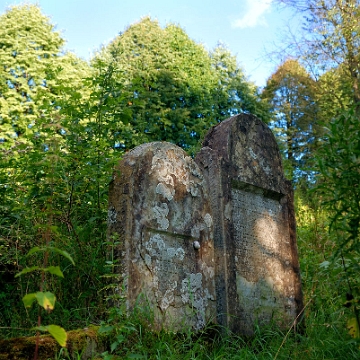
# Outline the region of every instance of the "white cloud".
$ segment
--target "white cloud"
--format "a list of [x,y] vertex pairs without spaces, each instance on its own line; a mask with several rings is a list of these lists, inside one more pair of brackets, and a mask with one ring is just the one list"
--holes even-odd
[[257,25],[267,25],[263,15],[271,6],[272,0],[246,0],[247,4],[247,11],[243,17],[232,22],[232,27],[245,28],[250,27],[254,27]]

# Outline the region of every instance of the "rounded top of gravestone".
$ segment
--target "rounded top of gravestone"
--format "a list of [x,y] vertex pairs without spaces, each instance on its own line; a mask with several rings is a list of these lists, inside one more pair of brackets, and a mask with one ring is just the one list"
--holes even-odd
[[129,151],[126,155],[127,156],[140,156],[146,152],[150,150],[153,151],[167,149],[171,148],[181,152],[185,153],[185,151],[179,147],[171,143],[163,141],[156,141],[152,142],[141,144]]
[[[189,175],[202,179],[203,177],[197,165],[194,161],[183,149],[176,145],[165,141],[157,141],[155,142],[145,143],[138,146],[124,155],[123,161],[130,165],[136,164],[141,166],[145,170],[146,166],[150,166],[150,172],[160,171],[159,175],[162,174],[162,168],[168,166],[171,168],[178,166],[184,166],[190,170]],[[140,160],[138,160],[144,158],[144,164],[142,164]],[[180,160],[180,164],[176,162]]]
[[256,117],[249,114],[241,114],[227,119],[211,129],[204,139],[203,146],[212,149],[220,160],[224,162],[223,166],[228,166],[228,175],[232,177],[233,186],[248,184],[262,189],[266,189],[279,194],[286,194],[286,180],[284,177],[280,152],[275,138],[269,127]]
[[122,257],[119,264],[122,276],[126,279],[125,289],[128,309],[132,309],[136,306],[149,306],[153,314],[151,321],[151,328],[175,331],[203,328],[215,312],[215,265],[213,241],[213,221],[210,201],[205,180],[196,162],[176,145],[164,142],[154,142],[141,145],[126,154],[119,163],[114,173],[109,195],[109,234],[118,236],[118,250]]
[[208,233],[212,228],[212,219],[210,215],[210,205],[203,175],[194,160],[181,148],[176,145],[166,142],[153,142],[140,145],[126,154],[120,162],[118,168],[123,176],[133,179],[133,187],[128,191],[133,191],[139,205],[139,213],[142,219],[141,225],[164,231],[170,231],[197,239],[205,228]]

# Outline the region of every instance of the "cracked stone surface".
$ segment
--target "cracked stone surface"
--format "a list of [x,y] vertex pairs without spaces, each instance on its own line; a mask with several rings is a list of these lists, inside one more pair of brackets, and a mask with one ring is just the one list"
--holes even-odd
[[240,334],[253,335],[255,324],[262,325],[274,321],[284,328],[290,327],[303,307],[298,257],[297,253],[293,193],[291,185],[284,177],[279,150],[275,139],[269,128],[253,115],[242,114],[228,119],[211,129],[206,136],[201,150],[195,160],[201,169],[208,186],[211,202],[214,225],[214,235],[217,308],[217,318],[219,323]]
[[215,317],[215,271],[213,239],[213,223],[206,183],[196,163],[180,147],[164,142],[156,142],[142,145],[127,153],[119,164],[114,174],[109,196],[109,215],[108,226],[109,236],[118,236],[119,242],[117,252],[120,263],[119,271],[123,279],[129,312],[138,304],[149,307],[154,317],[152,325],[153,329],[163,329],[177,331],[188,329],[198,330]]
[[118,242],[115,256],[119,261],[118,269],[122,279],[119,289],[124,288],[128,310],[133,310],[137,304],[143,307],[148,306],[154,317],[149,323],[153,328],[177,331],[186,329],[199,330],[209,321],[216,322],[238,334],[252,335],[256,325],[263,325],[275,321],[280,327],[287,329],[295,322],[303,306],[299,265],[296,242],[296,229],[292,186],[284,177],[280,153],[273,134],[267,126],[254,116],[243,114],[228,119],[211,129],[204,139],[203,147],[194,160],[177,146],[162,141],[141,145],[126,154],[115,169],[109,195],[108,226],[109,238],[115,237]]

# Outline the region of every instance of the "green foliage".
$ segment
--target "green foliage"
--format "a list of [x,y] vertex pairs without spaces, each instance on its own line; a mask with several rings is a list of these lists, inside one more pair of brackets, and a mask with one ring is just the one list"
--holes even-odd
[[[360,102],[359,73],[359,49],[360,33],[358,28],[360,0],[308,0],[304,1],[290,0],[276,0],[294,8],[303,18],[302,35],[297,34],[286,44],[291,51],[293,56],[303,59],[309,71],[321,80],[319,84],[319,94],[325,98],[319,101],[324,101],[322,108],[327,114],[334,113],[336,117],[346,108],[350,99],[350,104],[356,104]],[[330,76],[322,78],[328,72]],[[299,39],[294,42],[294,38]]]
[[[32,302],[38,302],[42,308],[54,310],[43,314],[44,321],[68,328],[82,328],[90,323],[103,321],[102,331],[109,334],[111,340],[106,357],[118,356],[122,358],[217,359],[359,358],[358,344],[346,333],[346,324],[357,334],[357,327],[350,310],[358,307],[358,231],[356,210],[358,195],[358,152],[359,125],[354,114],[338,123],[334,122],[327,153],[323,157],[323,170],[330,175],[322,181],[326,191],[321,195],[328,203],[329,209],[318,208],[319,198],[298,198],[298,240],[306,308],[306,333],[286,335],[274,328],[258,329],[254,338],[244,339],[231,334],[227,337],[220,337],[221,329],[210,325],[202,334],[151,333],[143,320],[150,315],[142,308],[130,318],[125,315],[124,301],[118,291],[104,299],[104,294],[119,286],[114,269],[117,265],[115,257],[105,261],[110,248],[116,243],[116,239],[106,240],[107,193],[113,167],[125,151],[145,141],[164,140],[174,142],[194,154],[204,132],[211,126],[236,113],[251,112],[267,122],[271,119],[267,103],[259,97],[258,89],[246,79],[234,56],[221,44],[209,53],[200,45],[191,40],[181,27],[171,24],[162,29],[157,22],[146,18],[131,26],[93,59],[90,66],[70,54],[62,53],[63,40],[37,6],[25,5],[12,8],[0,17],[0,61],[7,65],[0,69],[0,281],[0,327],[13,327],[4,336],[20,335],[14,328],[30,328],[36,313]],[[292,122],[286,135],[295,143],[294,156],[313,157],[309,143],[315,135],[313,90],[314,82],[301,67],[291,66],[288,72],[278,73],[272,90],[277,97],[284,88],[291,97]],[[49,331],[63,344],[63,333],[54,325],[36,328]],[[273,105],[282,117],[289,106],[278,97]],[[348,88],[353,83],[347,78],[346,83],[339,83],[349,105],[351,97]],[[38,290],[36,272],[46,279],[46,288]],[[327,234],[328,219],[333,219],[331,236]],[[350,283],[352,298],[346,296],[350,289],[344,279]],[[26,310],[18,305],[25,299]],[[108,317],[104,321],[104,314],[110,306]],[[325,83],[331,88],[331,79]]]
[[159,140],[172,142],[182,147],[190,152],[194,152],[202,137],[209,128],[230,115],[245,111],[254,111],[265,118],[268,114],[265,104],[260,100],[255,87],[246,81],[242,71],[237,65],[234,57],[223,46],[219,46],[210,54],[200,45],[191,40],[180,27],[172,24],[162,29],[157,22],[145,17],[139,22],[132,25],[116,38],[94,58],[93,65],[98,69],[114,67],[114,81],[122,84],[123,97],[119,99],[114,98],[112,93],[105,91],[115,101],[112,106],[121,109],[120,128],[128,123],[137,135],[137,138],[125,139],[123,146],[127,149],[144,142]]
[[319,1],[311,1],[312,8],[308,20],[309,30],[313,32],[314,41],[310,43],[311,58],[321,67],[328,69],[338,68],[341,63],[343,70],[344,79],[350,86],[353,102],[357,104],[360,100],[360,94],[358,86],[359,82],[359,64],[358,60],[359,54],[359,33],[358,29],[359,13],[359,6],[360,4],[358,0],[337,1],[333,0]]
[[[35,300],[38,304],[48,312],[52,311],[55,306],[56,297],[52,292],[46,291],[37,291],[39,292],[27,294],[22,298],[25,308],[30,308]],[[55,325],[40,326],[41,322],[41,317],[39,311],[38,322],[38,326],[32,329],[36,330],[49,332],[59,344],[61,346],[65,348],[67,336],[66,331],[62,327]],[[24,269],[15,276],[19,276],[30,273],[37,270],[41,271],[42,273],[40,288],[41,290],[45,285],[45,273],[48,272],[59,277],[63,277],[63,274],[58,266],[41,267],[33,266],[33,267]],[[61,253],[74,264],[73,260],[69,254],[54,247],[50,248],[55,251]],[[31,255],[40,251],[40,247],[35,247],[29,251],[28,255]],[[37,358],[38,345],[39,337],[37,341],[35,353],[35,358]],[[44,254],[44,265],[47,261],[47,252]],[[44,249],[48,252],[49,249]]]
[[360,122],[355,110],[351,110],[330,123],[328,141],[321,150],[319,157],[320,179],[318,183],[317,190],[322,197],[322,204],[329,209],[330,219],[330,230],[336,240],[336,246],[332,258],[332,268],[334,269],[337,262],[341,260],[342,270],[342,278],[348,284],[347,306],[353,308],[355,318],[349,323],[357,322],[357,328],[352,325],[352,333],[356,338],[358,334],[357,329],[360,323],[359,313],[360,287],[359,279],[360,241],[360,190],[359,185],[360,171]]
[[[42,106],[44,102],[51,103],[59,95],[58,86],[63,80],[75,87],[79,86],[79,77],[86,72],[86,64],[70,54],[62,54],[62,47],[64,42],[59,33],[54,31],[54,26],[50,23],[48,18],[42,14],[38,6],[34,5],[11,6],[6,13],[0,16],[0,60],[2,65],[0,69],[0,129],[3,145],[10,149],[15,143],[26,143],[23,137],[36,131],[34,127],[39,117],[44,116]],[[56,72],[56,77],[52,75]]]
[[328,207],[332,213],[331,222],[331,229],[339,235],[339,247],[335,257],[342,251],[359,253],[360,249],[359,245],[360,223],[360,210],[359,206],[360,202],[359,174],[360,162],[360,120],[353,110],[351,110],[329,124],[328,142],[323,147],[319,157],[319,167],[321,176],[318,188],[319,193],[323,196],[324,205]]
[[56,298],[55,295],[50,292],[36,292],[38,293],[33,293],[27,294],[23,297],[23,301],[24,305],[26,308],[30,308],[35,300],[37,300],[38,304],[44,308],[46,310],[53,310],[55,305]]
[[277,70],[270,76],[262,93],[262,97],[269,103],[274,114],[274,118],[270,124],[276,136],[283,155],[285,172],[287,177],[295,183],[300,181],[301,177],[306,179],[310,176],[313,166],[313,157],[321,135],[321,128],[319,124],[318,111],[318,105],[316,101],[316,83],[302,66],[295,60],[287,60],[277,68]]
[[[347,300],[349,289],[341,258],[334,260],[334,252],[337,248],[338,236],[329,236],[329,229],[332,212],[321,205],[319,198],[314,196],[313,192],[308,199],[297,190],[296,195],[297,231],[299,254],[304,296],[304,301],[307,306],[305,312],[306,333],[309,341],[311,336],[315,340],[328,344],[332,348],[324,349],[314,343],[308,350],[314,354],[308,358],[336,358],[347,357],[349,356],[337,354],[336,346],[352,348],[354,353],[348,357],[356,358],[358,350],[356,342],[353,342],[346,332],[346,327],[348,323],[354,316],[348,304]],[[328,356],[319,355],[323,351],[328,351]],[[338,346],[336,337],[340,337]]]
[[[123,83],[125,96],[120,106],[127,110],[123,119],[128,121],[139,136],[139,141],[135,144],[156,140],[167,140],[184,147],[188,147],[196,144],[205,128],[205,120],[209,115],[210,90],[215,84],[215,78],[211,65],[210,59],[204,49],[190,40],[182,30],[175,26],[169,26],[165,30],[161,29],[158,23],[146,18],[137,24],[131,26],[122,34],[118,37],[95,59],[104,58],[105,63],[111,62],[117,66],[117,81]],[[133,144],[125,144],[127,148]]]
[[66,346],[67,336],[67,335],[64,329],[56,325],[49,325],[45,326],[40,326],[33,328],[36,330],[42,331],[49,332],[59,344],[60,346],[64,347]]
[[245,359],[284,359],[295,358],[300,360],[315,359],[357,359],[360,354],[357,344],[347,337],[347,333],[339,331],[338,327],[342,317],[339,313],[333,314],[327,309],[319,308],[315,316],[311,316],[307,322],[307,329],[305,334],[292,334],[286,338],[284,333],[274,327],[264,328],[257,328],[254,336],[250,338],[239,337],[234,334],[221,335],[221,328],[209,324],[203,331],[196,334],[190,332],[179,334],[160,332],[151,332],[134,317],[118,319],[117,327],[108,333],[110,338],[108,350],[102,354],[102,358],[107,360],[114,359],[182,359],[186,360],[197,359],[201,360],[210,359],[226,359],[230,360]]
[[[7,285],[4,294],[14,300],[0,303],[0,326],[10,326],[16,318],[18,327],[29,327],[33,311],[23,312],[17,309],[16,302],[20,300],[25,288],[31,293],[35,292],[35,280],[31,275],[27,281],[13,276],[17,272],[26,273],[25,261],[29,269],[46,271],[50,276],[46,279],[49,290],[56,289],[58,305],[51,314],[44,314],[49,319],[60,319],[63,326],[72,328],[86,325],[90,316],[94,320],[101,312],[101,299],[97,290],[102,286],[101,276],[106,270],[104,262],[106,250],[104,244],[106,234],[107,190],[113,164],[121,155],[121,150],[116,151],[115,142],[120,142],[114,119],[119,120],[119,111],[114,113],[111,99],[104,90],[119,95],[121,88],[118,83],[111,82],[111,68],[104,70],[96,76],[91,76],[90,68],[70,54],[59,57],[69,65],[59,68],[54,56],[42,59],[46,83],[51,85],[51,92],[47,86],[37,86],[30,99],[37,107],[38,114],[32,122],[23,114],[15,119],[22,120],[27,131],[10,136],[0,143],[0,225],[0,276]],[[22,12],[21,20],[26,24],[27,14],[41,14],[37,6],[18,7]],[[48,260],[57,263],[59,267],[34,265],[42,253],[48,253]],[[71,272],[67,261],[72,258],[79,265]],[[65,275],[67,282],[61,282],[55,275]],[[30,249],[33,257],[28,264],[26,254]],[[28,39],[36,39],[36,34],[29,33]],[[7,101],[12,97],[7,92],[3,98]],[[46,29],[42,29],[43,37],[47,36]],[[80,291],[73,292],[74,287]]]
[[2,90],[0,99],[1,103],[1,129],[7,140],[15,136],[19,137],[26,133],[28,125],[33,123],[39,114],[33,99],[36,94],[36,87],[41,86],[46,78],[46,59],[53,63],[53,58],[57,57],[63,41],[57,32],[53,32],[53,28],[46,17],[42,15],[38,7],[31,5],[11,7],[0,19],[0,57],[2,64],[1,68]]
[[[17,327],[28,328],[35,313],[31,309],[25,312],[17,308],[25,292],[35,293],[36,289],[36,280],[31,274],[25,279],[14,277],[15,273],[26,273],[25,263],[29,269],[44,270],[49,274],[47,283],[49,290],[57,288],[58,300],[67,299],[71,305],[78,296],[69,291],[70,296],[64,296],[64,289],[56,275],[68,274],[70,282],[79,277],[78,271],[70,272],[64,259],[72,254],[77,261],[78,255],[74,254],[67,225],[63,223],[64,215],[69,208],[64,209],[64,201],[70,194],[67,167],[71,159],[67,158],[66,131],[64,125],[65,116],[61,114],[61,106],[80,91],[85,98],[89,91],[83,88],[83,78],[91,73],[88,65],[71,54],[62,53],[63,40],[37,6],[32,5],[12,6],[5,14],[1,15],[0,26],[0,62],[6,65],[0,68],[0,130],[1,134],[0,149],[0,281],[6,283],[2,294],[13,301],[2,302],[0,306],[0,325],[6,327],[17,321]],[[36,254],[28,261],[26,255],[29,249],[40,250],[46,254],[49,250],[48,260],[56,262],[58,266],[37,266],[40,254]],[[57,315],[61,308],[60,304],[52,313]],[[65,250],[52,251],[61,247]],[[48,318],[54,316],[46,314]]]
[[351,109],[353,102],[353,95],[351,82],[344,64],[340,64],[337,68],[328,70],[320,76],[317,85],[318,92],[317,97],[317,101],[319,109],[319,116],[326,124],[330,121],[339,117],[345,111]]
[[269,106],[262,98],[257,87],[252,83],[247,80],[242,69],[238,65],[235,57],[225,46],[220,43],[210,54],[212,65],[215,70],[218,79],[217,85],[213,90],[213,97],[214,109],[217,123],[235,114],[244,112],[254,114],[267,124],[271,119],[271,115]]
[[[329,236],[332,246],[327,258],[322,261],[322,270],[335,278],[337,286],[342,283],[341,289],[346,293],[346,299],[336,305],[343,305],[352,309],[354,318],[349,320],[352,330],[352,334],[356,336],[359,325],[359,300],[360,296],[359,285],[359,224],[360,220],[359,205],[359,160],[360,154],[359,135],[360,94],[359,79],[359,34],[358,27],[360,2],[356,0],[343,1],[333,0],[312,0],[304,1],[278,0],[301,11],[303,16],[303,31],[301,41],[293,43],[296,47],[295,54],[304,61],[308,70],[317,77],[315,97],[318,112],[323,124],[327,127],[323,145],[316,157],[318,162],[315,168],[318,174],[315,185],[317,190],[315,197],[327,212],[329,220]],[[316,125],[312,119],[311,126]]]

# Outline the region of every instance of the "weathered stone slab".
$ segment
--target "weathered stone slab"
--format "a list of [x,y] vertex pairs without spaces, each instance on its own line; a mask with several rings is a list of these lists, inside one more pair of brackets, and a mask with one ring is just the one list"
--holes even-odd
[[210,131],[205,138],[202,149],[195,159],[208,182],[214,221],[214,238],[216,274],[217,317],[219,323],[240,334],[252,335],[256,324],[266,324],[274,321],[283,327],[289,327],[302,309],[302,298],[296,240],[292,185],[284,178],[279,150],[274,137],[269,128],[253,115],[242,114],[224,121]]
[[155,142],[139,146],[125,155],[115,171],[109,195],[109,236],[117,236],[120,244],[118,250],[121,261],[120,272],[123,277],[128,309],[132,310],[138,300],[142,305],[146,303],[154,312],[154,321],[153,328],[170,330],[199,329],[216,316],[215,299],[215,270],[213,240],[213,220],[211,214],[210,203],[204,179],[196,163],[180,147],[164,142]]

